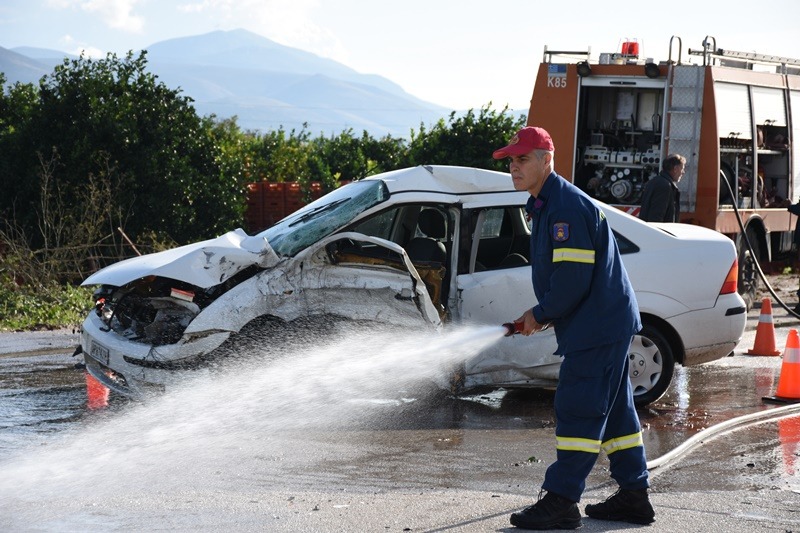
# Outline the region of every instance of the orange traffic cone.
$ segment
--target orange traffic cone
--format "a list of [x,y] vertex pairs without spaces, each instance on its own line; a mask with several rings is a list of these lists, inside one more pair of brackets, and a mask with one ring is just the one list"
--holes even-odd
[[774,356],[780,355],[780,351],[776,349],[775,333],[772,316],[771,300],[765,297],[762,301],[762,305],[753,348],[745,353],[749,355]]
[[108,407],[109,389],[103,385],[95,378],[87,372],[85,372],[85,376],[87,389],[87,408],[90,410],[96,410]]
[[788,334],[785,352],[784,352],[781,370],[775,395],[770,397],[763,397],[763,400],[784,403],[800,403],[800,336],[796,329],[791,329]]

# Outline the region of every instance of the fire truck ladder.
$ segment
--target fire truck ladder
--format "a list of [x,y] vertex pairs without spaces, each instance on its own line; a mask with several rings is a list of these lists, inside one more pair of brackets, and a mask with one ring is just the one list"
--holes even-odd
[[751,69],[753,64],[773,65],[779,66],[781,74],[787,74],[787,67],[800,67],[800,59],[748,52],[743,52],[723,49],[716,47],[716,41],[714,37],[706,36],[703,42],[703,50],[695,50],[689,49],[689,55],[703,56],[703,65],[712,65],[719,61],[721,63],[726,60],[731,60],[725,62],[726,66],[733,66],[730,61],[734,61],[740,64],[741,67]]
[[548,64],[553,63],[553,57],[570,58],[574,58],[581,59],[587,62],[591,56],[591,46],[586,51],[578,50],[549,50],[545,44],[543,55],[543,62]]
[[699,150],[701,127],[702,95],[704,84],[704,69],[694,65],[669,65],[667,92],[665,99],[666,115],[664,125],[662,158],[671,153],[678,153],[686,158],[686,173],[679,184],[681,192],[681,211],[694,211],[696,204],[697,179],[697,157]]

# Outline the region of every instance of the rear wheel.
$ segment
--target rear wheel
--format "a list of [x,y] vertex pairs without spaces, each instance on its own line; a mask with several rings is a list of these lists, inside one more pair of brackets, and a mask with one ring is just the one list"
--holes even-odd
[[734,171],[728,164],[721,162],[720,179],[719,204],[734,204],[735,200],[734,194],[734,187],[738,186]]
[[757,262],[761,254],[758,235],[755,229],[751,227],[746,230],[747,241],[749,241],[751,249],[747,247],[747,243],[743,238],[741,244],[739,258],[739,269],[738,284],[740,294],[745,302],[747,310],[750,310],[756,300],[759,283],[759,278]]
[[629,375],[633,391],[635,406],[641,407],[649,404],[659,399],[667,390],[671,382],[675,364],[673,352],[665,336],[655,326],[645,323],[642,329],[634,338],[629,351]]

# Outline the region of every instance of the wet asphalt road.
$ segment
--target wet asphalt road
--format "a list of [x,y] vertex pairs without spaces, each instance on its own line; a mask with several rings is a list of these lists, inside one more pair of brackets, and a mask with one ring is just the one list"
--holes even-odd
[[[547,465],[554,459],[552,401],[550,392],[506,393],[502,391],[458,399],[427,392],[359,408],[368,415],[276,431],[238,400],[236,386],[217,391],[212,405],[223,414],[199,429],[174,422],[199,416],[187,406],[140,406],[112,397],[109,410],[87,410],[84,376],[66,345],[77,344],[77,336],[69,331],[49,334],[0,335],[0,353],[0,372],[0,472],[0,531],[141,530],[405,531],[504,531],[508,513],[533,501]],[[800,419],[791,418],[754,425],[710,439],[666,467],[652,471],[652,494],[659,520],[649,531],[783,531],[800,530],[795,511],[800,505]],[[761,399],[774,393],[780,376],[782,358],[743,355],[753,345],[758,309],[751,312],[747,334],[731,357],[695,368],[677,368],[672,387],[659,402],[639,411],[649,460],[662,456],[699,431],[740,415],[773,408]],[[607,477],[607,460],[601,458],[587,484],[585,503],[603,498],[615,490]],[[782,350],[789,329],[800,324],[778,307],[774,312],[776,343]],[[584,531],[626,530],[626,525],[584,520]],[[148,441],[138,441],[141,431],[163,430]],[[234,411],[248,413],[238,420]]]

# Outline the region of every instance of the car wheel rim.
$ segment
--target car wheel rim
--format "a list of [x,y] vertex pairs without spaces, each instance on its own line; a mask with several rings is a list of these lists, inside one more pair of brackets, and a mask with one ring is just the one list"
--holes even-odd
[[642,394],[652,389],[658,381],[663,369],[663,359],[657,345],[648,338],[641,336],[635,336],[629,351],[629,375],[634,394]]

